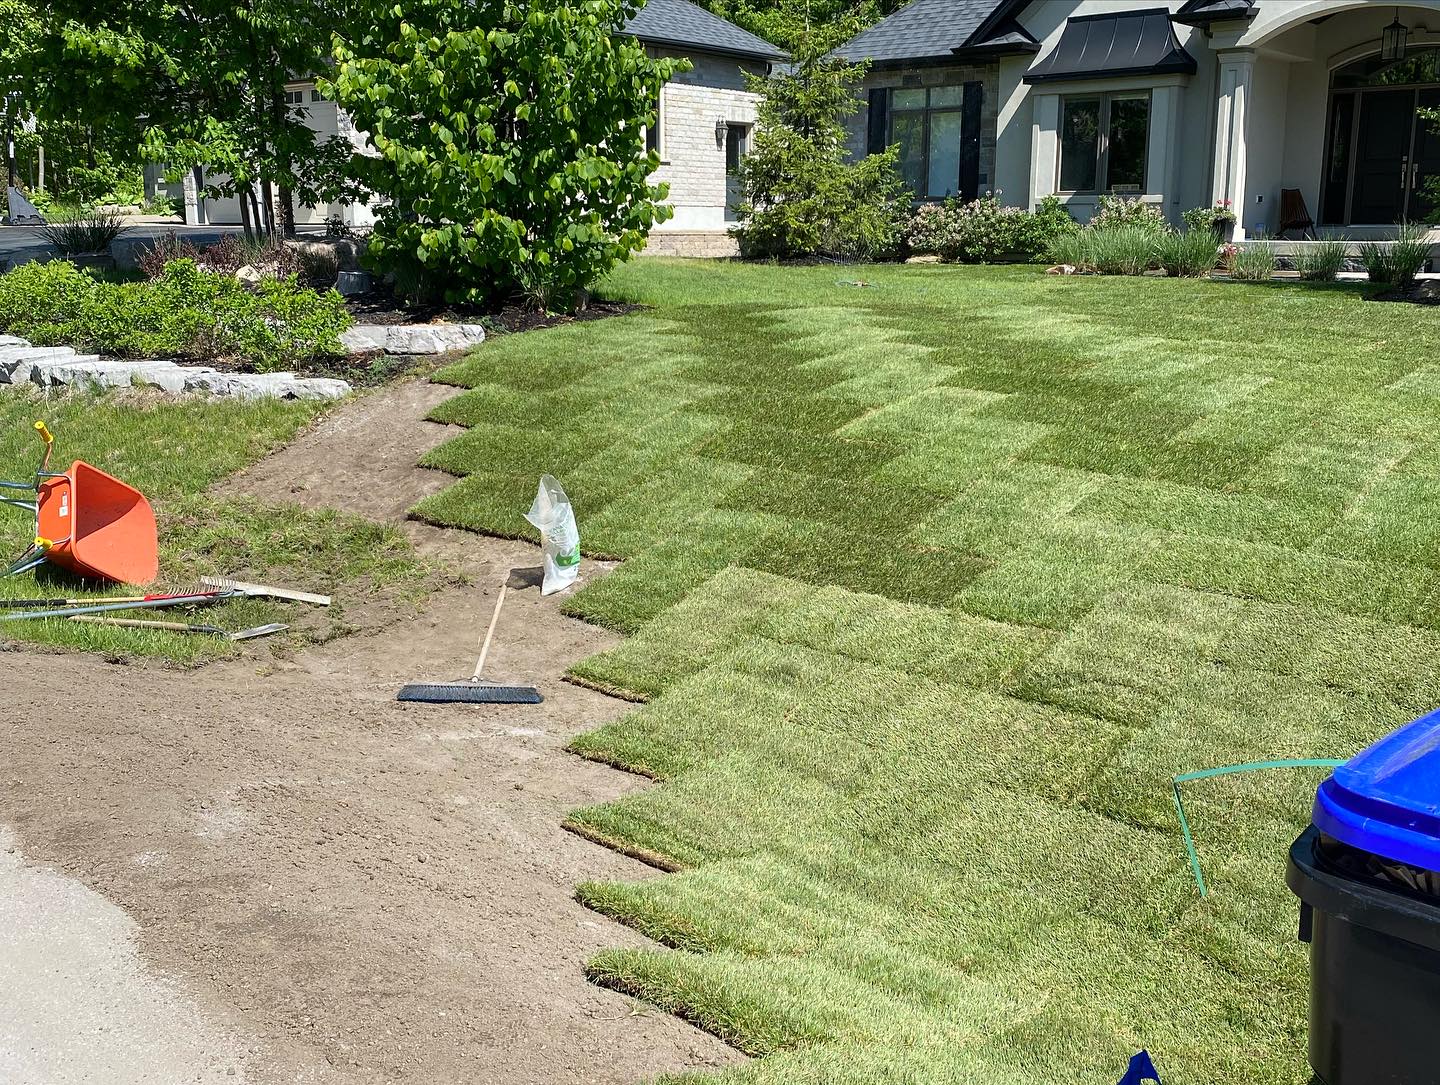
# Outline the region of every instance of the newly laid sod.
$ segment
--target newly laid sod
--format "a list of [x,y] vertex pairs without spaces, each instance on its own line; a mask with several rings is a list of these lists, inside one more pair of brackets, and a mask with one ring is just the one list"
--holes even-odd
[[[191,590],[201,575],[219,575],[341,594],[336,607],[309,623],[320,636],[344,626],[344,602],[378,586],[403,592],[428,577],[399,531],[348,517],[210,496],[206,488],[283,443],[320,411],[318,403],[163,397],[141,392],[45,397],[35,390],[17,387],[0,390],[0,479],[31,481],[42,448],[31,423],[44,419],[57,437],[50,470],[62,471],[80,458],[141,489],[155,506],[161,546],[161,580],[151,591]],[[28,640],[127,655],[156,656],[194,663],[237,651],[229,641],[210,637],[49,620],[0,623],[0,639]],[[232,630],[269,622],[298,620],[304,607],[258,600],[242,600],[198,611],[127,612],[116,616],[214,624]],[[0,610],[8,610],[6,599],[134,595],[134,588],[103,589],[42,565],[37,571],[0,581]],[[0,506],[0,568],[21,553],[35,533],[32,513]]]
[[1307,821],[1315,771],[1274,772],[1191,784],[1188,800],[1212,895],[1200,899],[1187,866],[1169,795],[1173,773],[1256,759],[1342,756],[1440,702],[1440,329],[1429,310],[1373,303],[1346,289],[1263,288],[1168,280],[1058,279],[1031,269],[786,269],[643,262],[615,277],[608,292],[654,306],[642,314],[501,340],[442,374],[467,389],[435,415],[471,428],[426,461],[464,477],[418,510],[434,521],[516,536],[541,471],[556,473],[575,500],[586,549],[630,560],[570,601],[573,614],[633,634],[620,648],[577,666],[576,678],[647,703],[574,744],[579,752],[651,775],[660,783],[636,797],[574,814],[575,829],[684,871],[638,884],[585,884],[582,900],[675,948],[604,952],[590,966],[595,979],[679,1013],[762,1058],[724,1075],[737,1082],[1114,1083],[1135,1049],[1149,1047],[1166,1083],[1304,1083],[1307,962],[1283,876],[1286,847]]

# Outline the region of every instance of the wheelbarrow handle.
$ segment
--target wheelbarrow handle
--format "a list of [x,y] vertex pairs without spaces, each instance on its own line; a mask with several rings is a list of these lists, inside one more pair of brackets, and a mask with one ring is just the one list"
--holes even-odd
[[34,424],[34,428],[44,443],[45,447],[44,455],[38,471],[43,472],[47,469],[53,448],[54,437],[43,420],[37,420]]

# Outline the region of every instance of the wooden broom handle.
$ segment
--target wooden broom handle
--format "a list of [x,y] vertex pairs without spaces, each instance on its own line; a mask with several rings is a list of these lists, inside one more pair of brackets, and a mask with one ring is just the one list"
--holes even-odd
[[480,655],[472,676],[472,681],[478,681],[484,668],[492,640],[505,599],[508,586],[508,580],[503,583],[486,633],[483,641]]

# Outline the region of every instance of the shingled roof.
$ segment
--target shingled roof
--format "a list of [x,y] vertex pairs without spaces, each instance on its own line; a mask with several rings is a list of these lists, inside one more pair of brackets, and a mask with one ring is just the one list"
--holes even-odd
[[876,66],[954,61],[963,57],[1004,52],[1034,52],[1038,47],[1033,37],[1011,17],[1026,4],[1013,0],[915,0],[835,50],[835,55],[850,61],[865,60]]
[[687,0],[649,0],[625,26],[626,32],[643,42],[676,50],[716,54],[746,59],[776,61],[785,60],[788,55],[770,43]]

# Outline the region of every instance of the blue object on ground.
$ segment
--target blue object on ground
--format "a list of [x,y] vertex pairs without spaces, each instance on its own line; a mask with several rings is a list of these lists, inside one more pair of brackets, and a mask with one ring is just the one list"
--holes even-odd
[[1130,1058],[1129,1066],[1126,1073],[1116,1085],[1141,1085],[1146,1081],[1152,1080],[1161,1085],[1161,1081],[1147,1050],[1142,1050]]
[[1312,821],[1322,833],[1355,848],[1426,870],[1440,872],[1440,708],[1388,735],[1345,762],[1318,788]]

